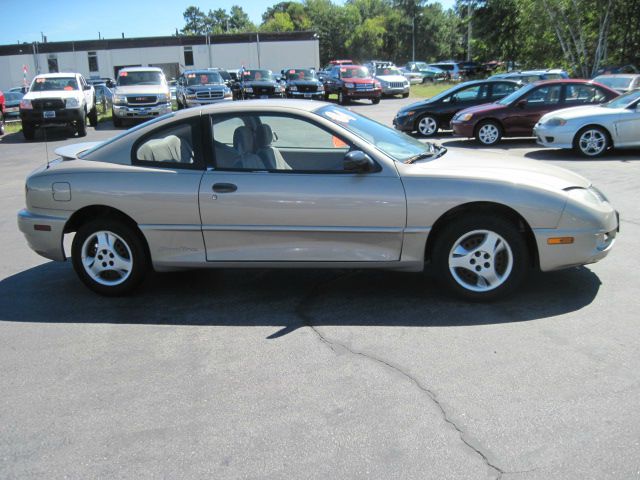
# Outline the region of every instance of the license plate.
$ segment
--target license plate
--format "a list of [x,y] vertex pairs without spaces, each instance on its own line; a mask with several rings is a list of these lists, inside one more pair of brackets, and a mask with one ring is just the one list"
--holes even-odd
[[10,107],[5,109],[5,112],[9,113],[16,112],[19,110],[19,107]]
[[263,99],[267,99],[269,98],[268,95],[261,95],[260,98]]
[[311,98],[312,96],[312,94],[310,93],[304,93],[304,98]]
[[44,111],[43,113],[43,117],[46,118],[55,118],[56,114],[56,112],[54,111]]

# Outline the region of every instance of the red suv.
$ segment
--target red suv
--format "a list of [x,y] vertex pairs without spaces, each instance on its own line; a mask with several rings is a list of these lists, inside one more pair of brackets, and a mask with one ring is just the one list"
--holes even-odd
[[619,95],[617,92],[603,85],[587,80],[560,79],[534,82],[496,102],[468,108],[460,111],[452,119],[451,126],[455,135],[471,138],[475,137],[478,142],[484,145],[492,145],[498,143],[502,137],[533,137],[533,127],[544,114],[563,108],[603,103]]
[[336,65],[331,68],[328,74],[323,80],[325,91],[325,99],[328,99],[329,94],[336,93],[338,96],[338,102],[343,105],[348,103],[352,99],[370,99],[374,105],[379,103],[382,95],[382,88],[380,82],[374,79],[367,68],[359,65]]

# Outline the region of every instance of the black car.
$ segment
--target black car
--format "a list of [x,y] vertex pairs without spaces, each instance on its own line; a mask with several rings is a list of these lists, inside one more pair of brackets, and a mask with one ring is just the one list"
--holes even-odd
[[17,120],[20,118],[19,109],[20,102],[23,98],[24,94],[20,92],[5,92],[5,101],[4,120]]
[[277,81],[270,70],[260,69],[248,69],[240,72],[240,94],[242,99],[280,98],[284,98],[284,86]]
[[282,78],[285,83],[285,93],[288,98],[302,98],[315,99],[319,100],[324,99],[324,86],[318,77],[315,71],[311,69],[298,68],[282,69]]
[[436,134],[439,129],[449,129],[452,118],[457,112],[472,106],[498,101],[521,87],[522,83],[509,80],[482,80],[466,82],[452,87],[429,99],[409,105],[399,110],[393,121],[394,127],[399,130],[409,132],[417,131],[420,135],[428,137]]

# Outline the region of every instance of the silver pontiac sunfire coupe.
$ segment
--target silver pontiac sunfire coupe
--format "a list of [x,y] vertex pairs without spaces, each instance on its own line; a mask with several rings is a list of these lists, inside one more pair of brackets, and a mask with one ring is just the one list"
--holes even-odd
[[537,161],[478,161],[471,154],[453,155],[440,146],[424,143],[338,106],[298,100],[259,100],[215,105],[172,113],[141,125],[103,143],[74,145],[56,150],[60,158],[33,172],[26,180],[26,208],[18,213],[18,223],[31,248],[46,258],[64,262],[63,235],[75,232],[71,249],[72,263],[81,280],[91,289],[106,296],[129,293],[140,283],[151,265],[157,271],[202,267],[235,268],[243,267],[380,268],[420,272],[429,263],[439,281],[458,294],[470,300],[490,300],[506,294],[520,284],[530,267],[546,271],[595,262],[606,256],[613,245],[619,223],[617,214],[604,195],[580,175]]

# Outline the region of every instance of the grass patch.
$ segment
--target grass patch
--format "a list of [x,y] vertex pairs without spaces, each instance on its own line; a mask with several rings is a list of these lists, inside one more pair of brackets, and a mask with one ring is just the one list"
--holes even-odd
[[455,85],[451,83],[428,83],[424,84],[417,84],[411,86],[410,97],[415,98],[428,98],[432,97],[445,90]]
[[21,132],[22,130],[21,122],[19,121],[13,121],[11,122],[6,122],[5,125],[5,134],[9,134]]

